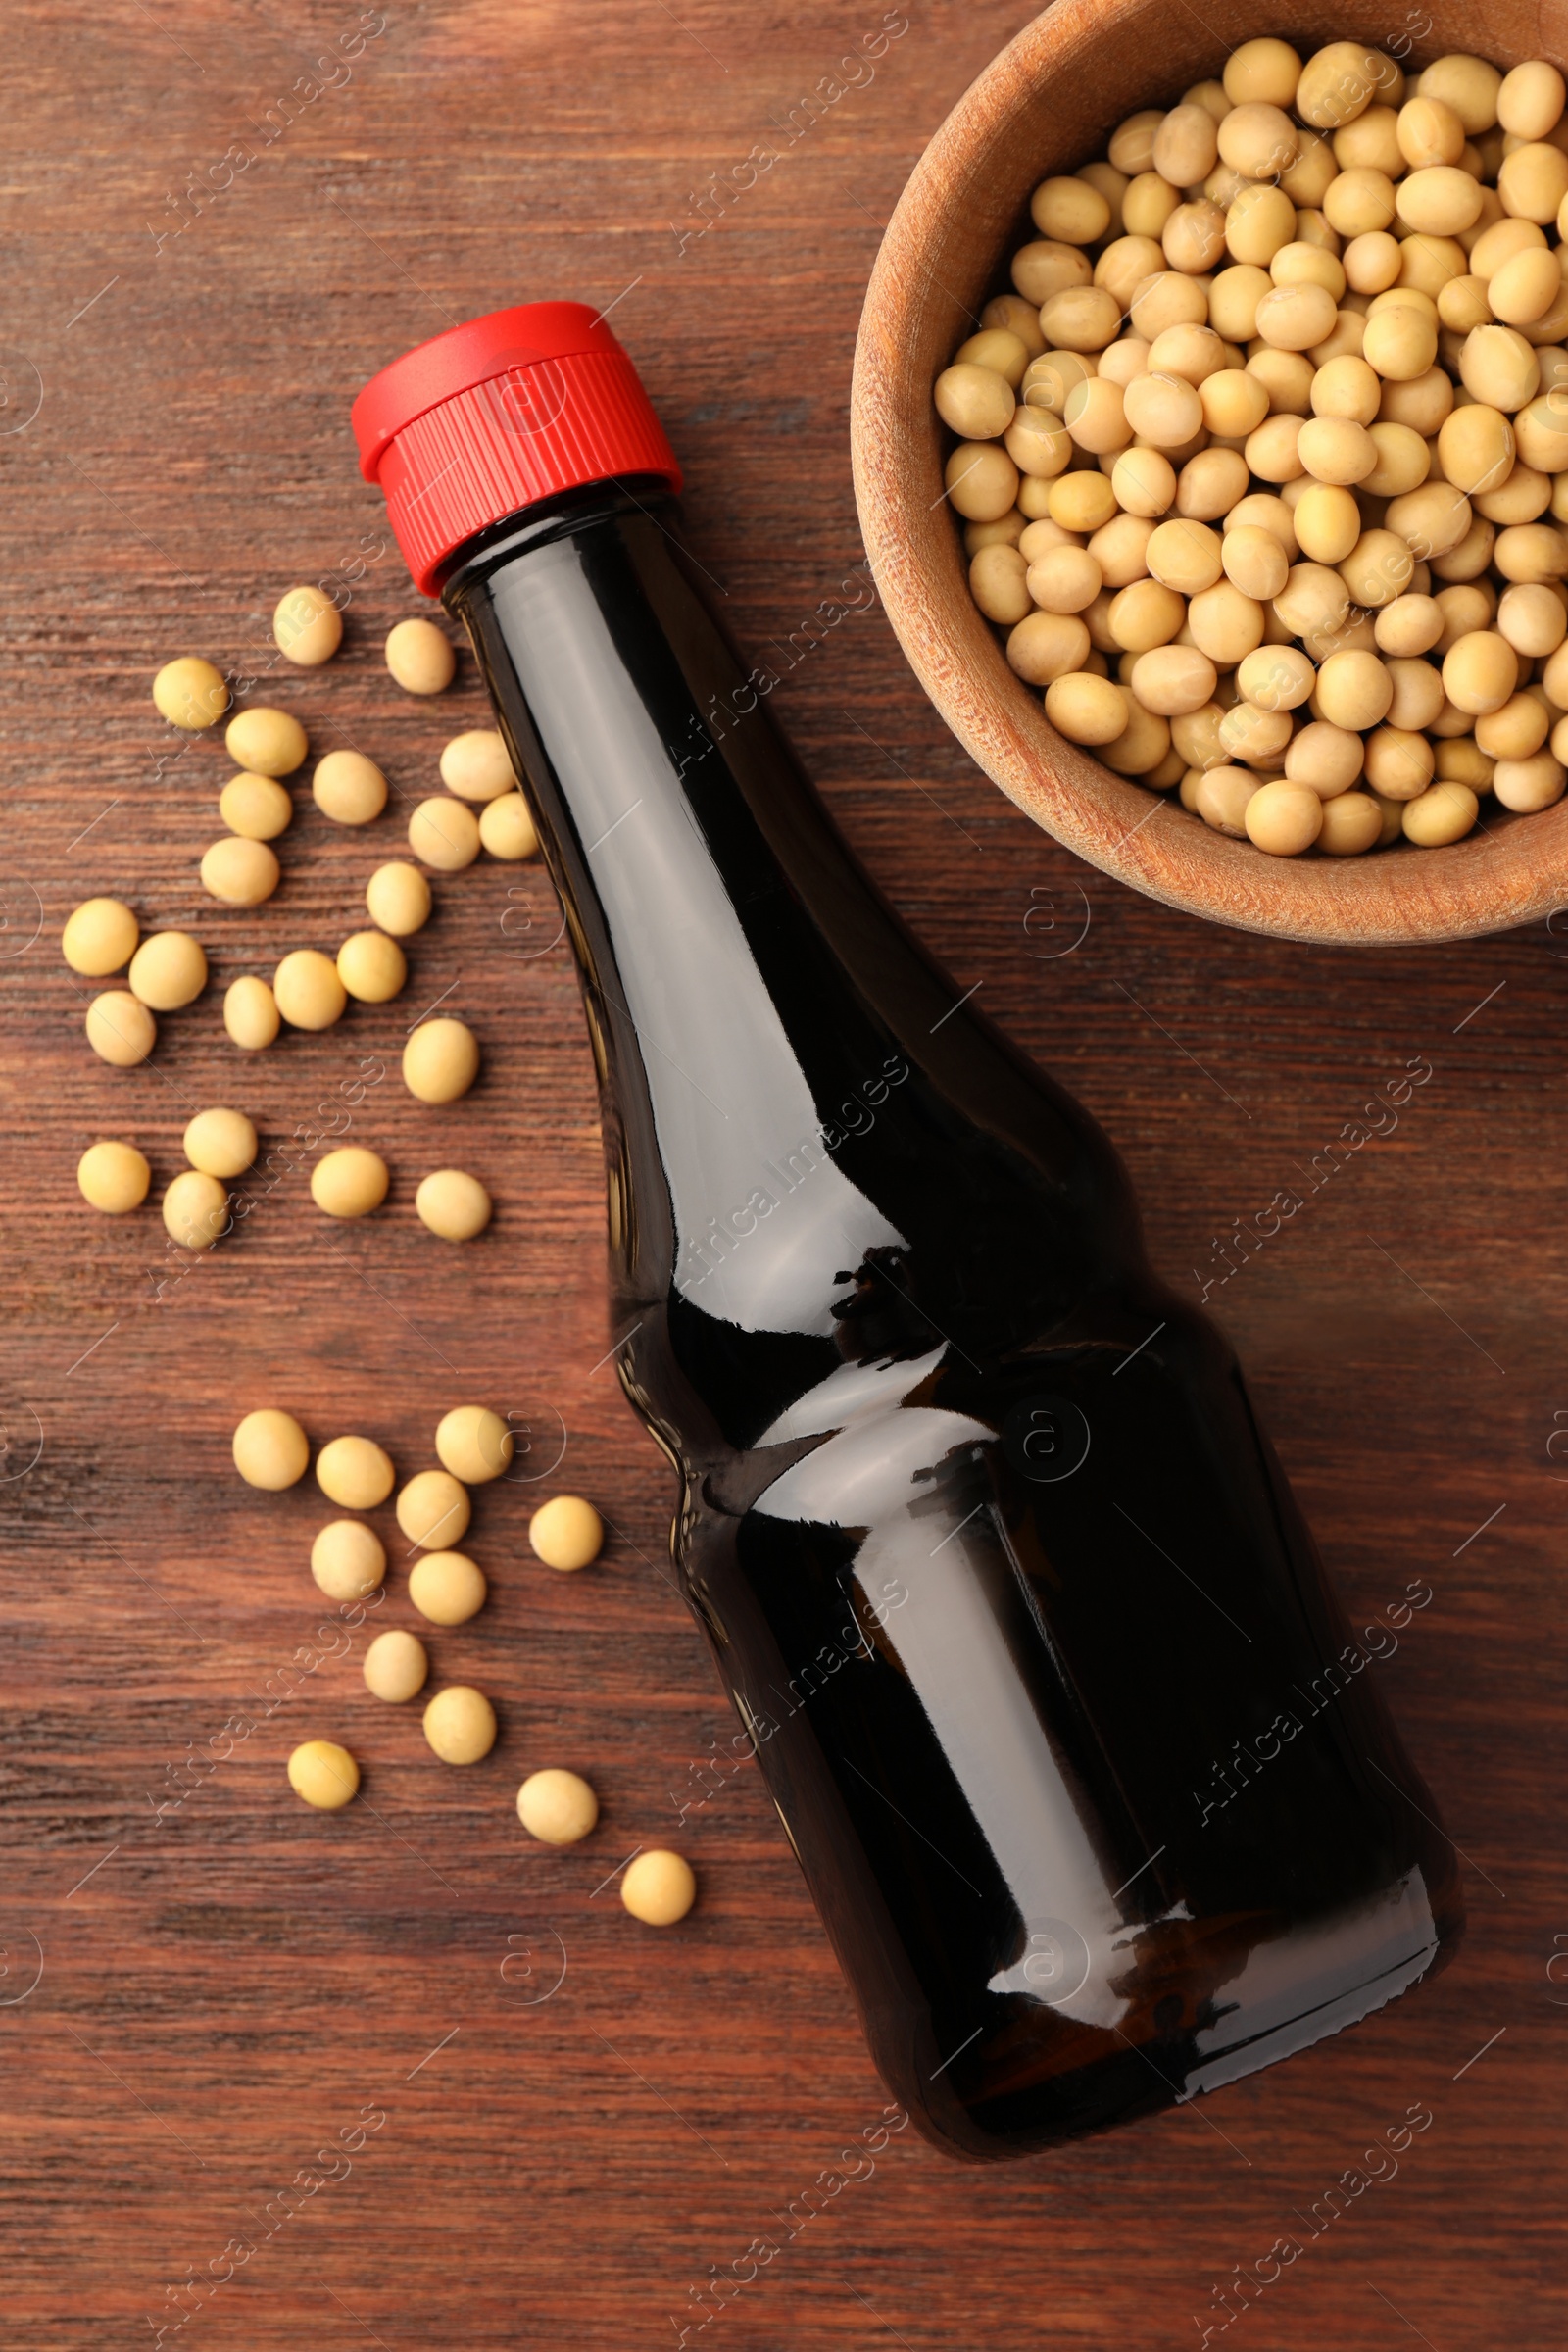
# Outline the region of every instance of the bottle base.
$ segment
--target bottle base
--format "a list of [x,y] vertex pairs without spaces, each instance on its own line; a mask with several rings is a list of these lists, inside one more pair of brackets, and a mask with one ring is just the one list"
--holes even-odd
[[[1086,2064],[1079,2034],[1073,2060],[1063,2067],[1053,2016],[1020,2019],[1016,1995],[998,2039],[977,2039],[960,2081],[934,2080],[914,2098],[906,2082],[895,2084],[922,2135],[948,2156],[968,2162],[1000,2161],[1038,2153],[1210,2092],[1308,2048],[1378,2011],[1446,1963],[1462,1931],[1462,1908],[1451,1881],[1440,1887],[1438,1905],[1418,1869],[1396,1887],[1324,1921],[1287,1928],[1250,1944],[1212,1991],[1198,2022],[1134,2039],[1134,2032],[1115,2028]],[[1210,1922],[1209,1932],[1220,1938],[1241,1923]],[[1024,2057],[1023,2042],[1033,2043],[1033,2065]]]
[[1328,2037],[1380,2009],[1426,1977],[1451,1948],[1457,1933],[1443,1933],[1418,1878],[1397,1905],[1389,1905],[1389,1933],[1368,1950],[1363,1931],[1377,1925],[1371,1906],[1304,1936],[1298,1936],[1259,1948],[1249,1962],[1220,2020],[1193,2036],[1195,2060],[1187,2069],[1178,2103],[1239,2080]]

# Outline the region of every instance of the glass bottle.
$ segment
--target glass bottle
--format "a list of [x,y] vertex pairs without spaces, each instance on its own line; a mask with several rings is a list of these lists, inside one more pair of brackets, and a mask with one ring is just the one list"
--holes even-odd
[[[966,2158],[1017,2155],[1216,2087],[1361,2018],[1428,1972],[1462,1924],[1452,1855],[1375,1688],[1375,1647],[1349,1628],[1222,1336],[1150,1270],[1126,1173],[1097,1123],[1005,1039],[920,949],[854,858],[771,720],[766,680],[731,650],[680,547],[668,477],[629,468],[524,501],[457,541],[426,573],[472,641],[567,917],[599,1082],[607,1163],[615,1363],[626,1394],[678,1474],[671,1555],[834,1944],[883,2079],[932,2141]],[[513,362],[508,398],[526,416],[550,409],[543,360]]]

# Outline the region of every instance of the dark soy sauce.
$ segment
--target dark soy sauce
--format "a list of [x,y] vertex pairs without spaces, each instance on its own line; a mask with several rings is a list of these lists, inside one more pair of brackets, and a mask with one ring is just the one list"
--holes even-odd
[[855,860],[791,755],[675,547],[662,484],[573,491],[469,541],[447,567],[443,601],[466,624],[533,808],[578,961],[604,1113],[618,1369],[626,1393],[680,1475],[672,1555],[840,1958],[881,2074],[930,2138],[982,2159],[1038,2149],[1229,2082],[1360,2018],[1428,1973],[1462,1924],[1453,1864],[1221,1336],[1150,1272],[1126,1173],[1095,1121],[1001,1036],[920,950]]

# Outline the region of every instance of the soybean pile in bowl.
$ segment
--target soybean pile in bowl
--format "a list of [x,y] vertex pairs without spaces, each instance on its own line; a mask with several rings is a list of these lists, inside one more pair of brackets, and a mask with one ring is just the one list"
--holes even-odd
[[[940,131],[894,216],[866,302],[858,359],[852,429],[862,522],[888,612],[922,682],[979,763],[1039,822],[1103,868],[1194,912],[1303,938],[1409,941],[1501,929],[1560,903],[1568,834],[1554,732],[1568,703],[1567,537],[1551,503],[1568,457],[1554,386],[1568,331],[1556,220],[1568,188],[1560,73],[1521,23],[1513,55],[1480,60],[1461,11],[1383,49],[1312,23],[1179,22],[1136,0],[1063,1],[998,59]],[[1499,54],[1510,27],[1499,18],[1484,38]]]

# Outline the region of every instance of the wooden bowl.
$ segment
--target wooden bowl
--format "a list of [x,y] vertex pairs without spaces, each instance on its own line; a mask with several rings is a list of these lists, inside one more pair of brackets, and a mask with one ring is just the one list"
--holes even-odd
[[992,292],[1006,288],[1006,258],[1029,235],[1027,198],[1040,179],[1103,154],[1109,134],[1124,118],[1221,72],[1229,49],[1259,33],[1281,34],[1305,54],[1335,37],[1400,49],[1408,25],[1407,72],[1450,51],[1480,52],[1504,65],[1544,55],[1562,67],[1568,42],[1547,15],[1502,0],[1485,12],[1445,0],[1396,14],[1319,12],[1295,0],[1205,0],[1200,12],[1166,0],[1058,0],[997,58],[944,122],[908,182],[883,240],[860,320],[852,398],[852,448],[860,522],[876,581],[896,633],[920,682],[971,757],[1031,818],[1095,866],[1174,906],[1248,929],[1339,944],[1410,944],[1494,932],[1539,918],[1568,901],[1568,797],[1547,811],[1516,817],[1483,804],[1488,829],[1442,850],[1400,845],[1352,859],[1277,858],[1212,831],[1175,800],[1118,777],[1048,724],[1040,696],[1011,673],[994,630],[970,601],[959,532],[942,490],[947,435],[932,408],[931,385]]

